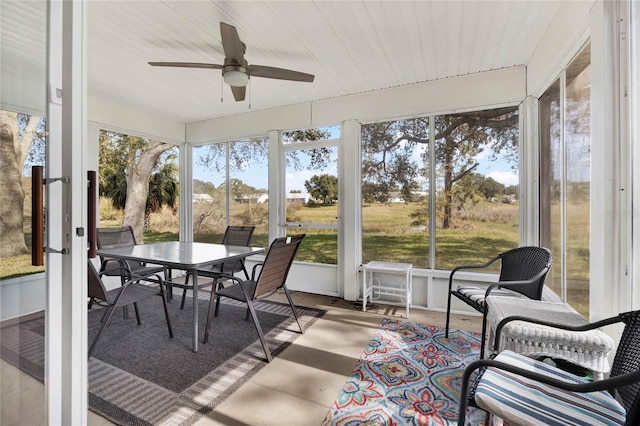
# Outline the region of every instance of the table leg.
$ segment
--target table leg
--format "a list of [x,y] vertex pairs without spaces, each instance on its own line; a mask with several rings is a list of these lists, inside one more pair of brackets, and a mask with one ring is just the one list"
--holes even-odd
[[406,296],[405,294],[406,302],[406,316],[407,320],[409,319],[409,315],[412,295],[411,294],[412,291],[411,286],[411,278],[410,276],[411,274],[408,270],[405,275],[406,289]]
[[193,352],[198,352],[198,304],[199,306],[198,299],[198,278],[197,269],[193,269],[192,272],[193,299],[193,337],[192,342],[193,348]]

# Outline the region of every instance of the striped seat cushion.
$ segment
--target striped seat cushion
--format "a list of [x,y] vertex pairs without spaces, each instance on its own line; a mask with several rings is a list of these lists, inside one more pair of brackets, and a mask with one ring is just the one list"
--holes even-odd
[[[473,303],[483,307],[485,302],[484,300],[487,288],[474,287],[468,286],[470,287],[458,287],[455,292],[465,298],[469,300]],[[528,298],[528,297],[517,292],[506,289],[494,288],[489,295],[494,296],[503,296],[507,297]]]
[[[477,406],[490,412],[515,425],[557,425],[561,426],[572,425],[624,425],[626,414],[625,410],[608,392],[578,393],[562,390],[503,370],[488,368],[481,378],[476,391],[475,398]],[[549,365],[507,350],[500,353],[496,360],[531,371],[575,383],[582,383],[583,379]]]

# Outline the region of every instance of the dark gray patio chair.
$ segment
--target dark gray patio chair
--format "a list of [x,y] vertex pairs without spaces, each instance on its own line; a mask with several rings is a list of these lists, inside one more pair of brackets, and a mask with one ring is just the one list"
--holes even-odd
[[[112,276],[119,276],[122,284],[131,279],[132,275],[144,278],[148,278],[154,282],[156,274],[162,273],[165,279],[167,278],[167,268],[159,265],[149,265],[143,262],[135,261],[128,261],[100,256],[101,263],[100,270],[101,275]],[[133,246],[137,244],[133,230],[131,226],[123,226],[114,228],[99,228],[97,232],[97,245],[98,249],[103,249],[126,247]],[[89,303],[89,310],[94,302],[94,298],[90,298]],[[126,308],[124,308],[124,314],[126,318],[128,314]]]
[[458,424],[465,425],[467,406],[476,407],[498,416],[510,424],[594,425],[599,424],[632,426],[640,424],[640,311],[633,311],[579,327],[572,327],[524,318],[519,320],[577,331],[590,330],[621,322],[625,325],[615,356],[609,378],[596,381],[590,381],[547,364],[510,351],[503,351],[494,358],[475,361],[466,368],[463,375]]
[[88,261],[88,296],[94,299],[100,300],[106,303],[107,307],[101,320],[101,326],[89,349],[88,355],[90,358],[96,346],[116,307],[123,307],[133,304],[138,325],[141,325],[140,317],[137,302],[152,297],[159,295],[161,296],[170,337],[173,338],[173,331],[167,307],[167,303],[163,279],[160,275],[155,276],[155,281],[159,284],[159,288],[143,285],[138,282],[149,277],[144,278],[136,276],[129,271],[130,279],[124,282],[121,286],[111,290],[107,290],[101,278],[102,274],[98,272],[90,259]]
[[[223,275],[234,275],[242,270],[247,280],[249,275],[246,269],[244,259],[240,259],[233,262],[214,265],[210,268],[198,270],[198,277],[205,277],[215,279],[219,288],[222,288],[224,280]],[[242,246],[249,247],[256,226],[227,226],[221,242],[222,245]],[[184,284],[172,284],[183,288],[183,293],[181,303],[181,308],[183,310],[186,298],[187,290],[193,286],[188,283],[191,274],[187,273]]]
[[[120,276],[123,283],[130,278],[130,274],[141,277],[149,276],[152,277],[161,272],[166,280],[166,267],[158,265],[149,265],[143,262],[135,261],[127,261],[115,259],[110,259],[100,255],[101,264],[100,269],[100,274],[108,276]],[[133,230],[131,226],[124,226],[119,228],[99,228],[97,234],[97,243],[98,249],[104,249],[126,247],[133,246],[137,244]]]
[[[223,275],[223,277],[233,281],[232,285],[216,290],[216,285],[212,286],[205,333],[204,342],[208,341],[210,327],[213,316],[218,316],[220,297],[227,297],[247,304],[247,312],[245,320],[251,315],[268,362],[273,360],[253,304],[256,299],[271,294],[280,289],[284,291],[301,333],[304,333],[294,304],[285,283],[291,266],[300,244],[305,234],[295,236],[279,238],[273,241],[263,263],[253,267],[251,279],[243,280],[231,275]],[[256,277],[257,268],[260,274]]]
[[[539,300],[541,299],[546,276],[552,264],[552,254],[546,247],[526,246],[505,251],[482,265],[469,265],[459,266],[453,269],[449,277],[448,298],[446,318],[446,330],[445,335],[448,339],[451,307],[451,296],[456,297],[483,314],[482,338],[481,343],[480,358],[484,357],[487,315],[485,300],[490,294],[494,296],[523,297]],[[461,286],[453,289],[454,274],[461,270],[478,269],[486,269],[500,260],[500,271],[498,281],[492,284],[487,289],[471,286]]]

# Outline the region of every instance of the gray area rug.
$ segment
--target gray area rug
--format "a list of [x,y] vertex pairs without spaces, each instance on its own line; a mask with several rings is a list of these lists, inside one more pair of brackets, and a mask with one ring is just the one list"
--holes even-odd
[[[175,337],[170,340],[160,298],[151,298],[139,304],[142,326],[137,326],[132,307],[128,319],[124,319],[121,309],[116,311],[104,332],[88,365],[89,387],[89,409],[117,424],[128,425],[192,424],[223,401],[267,363],[252,320],[245,321],[246,305],[233,301],[225,301],[221,307],[219,316],[213,319],[209,343],[202,344],[208,300],[200,300],[199,349],[196,354],[191,351],[192,340],[191,305],[192,299],[188,299],[184,311],[179,310],[179,297],[169,304],[170,313]],[[0,356],[6,361],[42,381],[44,358],[44,317],[29,321],[0,329]],[[289,306],[273,302],[261,301],[256,303],[259,318],[273,355],[276,356],[300,335]],[[296,307],[304,330],[325,311],[302,307]],[[103,309],[89,312],[89,345],[97,332]]]

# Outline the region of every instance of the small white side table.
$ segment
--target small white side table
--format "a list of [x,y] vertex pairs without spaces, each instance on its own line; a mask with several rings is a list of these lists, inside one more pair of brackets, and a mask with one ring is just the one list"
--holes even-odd
[[[383,295],[391,296],[400,298],[401,303],[406,306],[406,317],[408,320],[412,296],[412,264],[404,263],[396,263],[376,261],[372,261],[362,266],[363,312],[366,311],[367,297],[372,304],[374,300],[378,300]],[[397,285],[384,284],[379,279],[374,277],[374,272],[389,274],[393,274],[404,275],[404,281]]]

